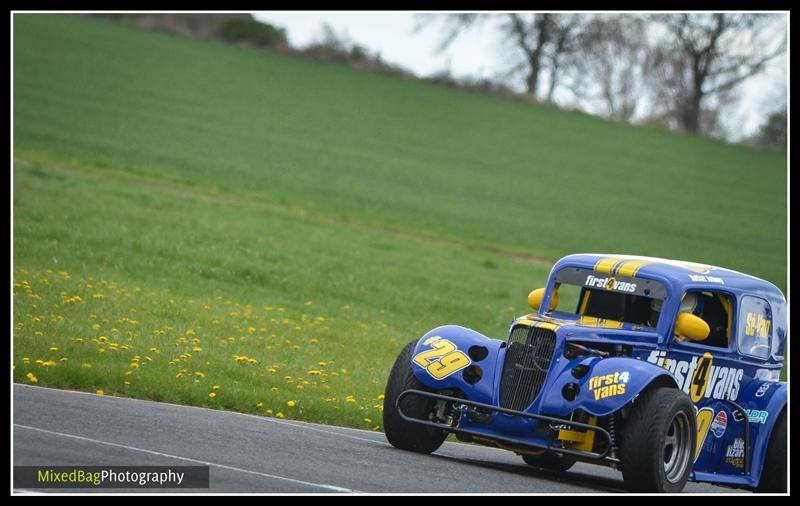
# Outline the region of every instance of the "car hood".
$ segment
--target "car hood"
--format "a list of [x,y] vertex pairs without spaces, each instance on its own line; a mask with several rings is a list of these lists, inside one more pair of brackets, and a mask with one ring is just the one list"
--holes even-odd
[[571,341],[600,341],[610,343],[639,343],[649,345],[655,345],[659,340],[659,335],[654,328],[634,324],[577,315],[565,314],[550,315],[544,316],[536,314],[530,314],[516,319],[514,323],[535,326],[548,327],[556,332],[559,337]]

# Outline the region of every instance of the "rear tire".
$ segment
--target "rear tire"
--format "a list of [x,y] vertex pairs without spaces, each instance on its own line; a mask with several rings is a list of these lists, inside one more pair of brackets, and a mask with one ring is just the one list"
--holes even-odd
[[787,489],[787,431],[786,410],[784,409],[780,415],[773,428],[768,445],[765,462],[762,468],[761,477],[756,492],[771,493],[785,493]]
[[[410,389],[429,391],[414,375],[411,366],[412,355],[417,341],[412,341],[402,351],[396,360],[389,376],[384,396],[383,422],[385,435],[390,443],[397,448],[422,453],[431,453],[441,446],[447,435],[446,431],[406,421],[400,416],[397,407],[397,399],[403,391]],[[427,415],[432,411],[434,401],[418,396],[406,396],[402,402],[402,410],[408,416],[421,419],[427,419]]]
[[539,455],[522,454],[522,459],[529,465],[535,467],[553,471],[563,472],[568,470],[576,463],[575,459],[569,456],[550,452],[546,452]]
[[673,388],[658,387],[646,391],[635,400],[629,417],[623,431],[620,465],[626,487],[632,492],[658,492],[677,493],[683,489],[692,470],[694,450],[696,443],[695,415],[693,404],[687,395],[681,391]]

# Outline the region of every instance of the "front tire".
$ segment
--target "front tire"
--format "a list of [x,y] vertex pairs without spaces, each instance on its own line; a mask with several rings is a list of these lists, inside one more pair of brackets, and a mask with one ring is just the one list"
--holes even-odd
[[787,489],[787,432],[786,410],[784,409],[780,415],[773,428],[768,445],[765,462],[762,468],[761,477],[756,492],[771,493],[785,493]]
[[541,454],[536,455],[530,454],[523,454],[522,457],[525,462],[526,463],[531,466],[553,471],[564,472],[571,468],[577,461],[573,458],[566,455],[549,452],[544,452]]
[[696,436],[694,407],[688,396],[678,389],[659,387],[647,391],[639,396],[635,401],[623,431],[620,466],[626,486],[631,492],[657,492],[678,493],[684,488],[692,468]]
[[[411,341],[401,352],[397,358],[389,376],[384,396],[383,422],[385,435],[390,443],[397,448],[422,453],[431,453],[441,446],[447,435],[446,431],[406,421],[401,417],[397,408],[397,399],[402,392],[409,389],[429,391],[414,375],[411,366],[412,355],[417,341]],[[412,395],[404,398],[402,402],[402,411],[408,416],[425,420],[434,407],[431,399]]]

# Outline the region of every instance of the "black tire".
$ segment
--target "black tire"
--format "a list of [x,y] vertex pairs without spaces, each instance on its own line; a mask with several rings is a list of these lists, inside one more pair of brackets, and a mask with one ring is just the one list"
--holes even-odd
[[755,490],[757,492],[770,493],[787,493],[787,431],[786,410],[784,409],[780,415],[773,428],[768,445],[766,457],[763,467],[759,484]]
[[[398,411],[396,401],[402,392],[409,389],[429,391],[414,375],[411,368],[411,360],[416,341],[412,341],[402,351],[397,358],[389,376],[384,396],[383,422],[385,435],[390,443],[394,446],[401,449],[423,453],[430,453],[438,449],[444,441],[447,435],[446,431],[408,422],[402,419]],[[433,406],[433,401],[417,396],[408,396],[402,400],[402,410],[408,416],[415,418],[426,419]]]
[[524,462],[531,466],[548,470],[563,472],[571,468],[576,462],[574,458],[567,455],[560,454],[549,452],[545,452],[541,454],[537,455],[522,454]]
[[673,388],[657,387],[646,391],[635,400],[624,428],[622,438],[620,466],[626,487],[632,492],[657,492],[678,493],[684,488],[692,468],[696,437],[695,414],[693,404],[687,395],[681,391]]

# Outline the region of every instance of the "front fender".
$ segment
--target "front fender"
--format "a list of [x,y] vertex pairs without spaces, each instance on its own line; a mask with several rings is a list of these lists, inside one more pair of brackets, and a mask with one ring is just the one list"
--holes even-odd
[[[497,373],[498,352],[504,344],[502,340],[491,339],[471,329],[454,325],[448,325],[435,328],[420,338],[415,347],[412,357],[412,370],[417,379],[424,385],[433,390],[458,389],[472,400],[489,404],[492,400]],[[481,377],[475,382],[475,375],[468,375],[474,382],[467,381],[464,374],[469,369]],[[452,370],[447,369],[452,365]]]
[[[564,367],[545,392],[540,408],[541,413],[564,417],[579,408],[594,416],[605,416],[620,409],[630,402],[657,378],[664,378],[677,388],[674,378],[665,369],[644,361],[626,357],[601,358],[597,357],[583,357],[571,361]],[[571,402],[563,396],[564,387],[574,382],[580,388],[577,395]],[[585,366],[589,368],[585,375],[577,379],[572,370],[577,366]]]

